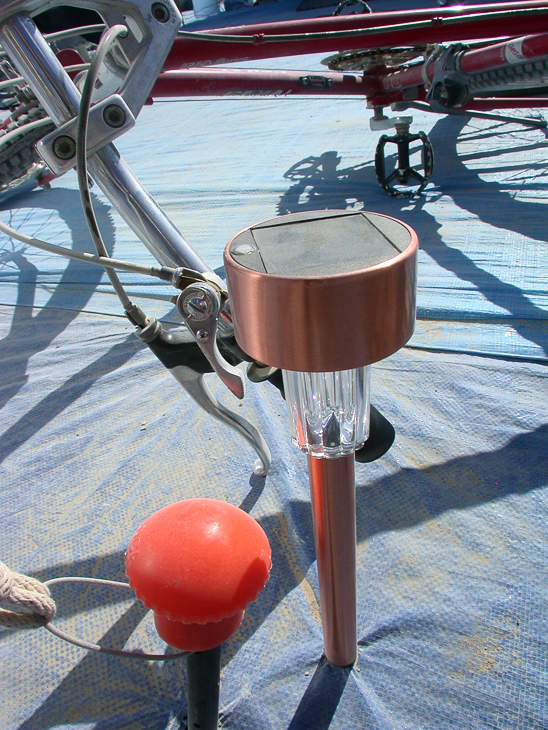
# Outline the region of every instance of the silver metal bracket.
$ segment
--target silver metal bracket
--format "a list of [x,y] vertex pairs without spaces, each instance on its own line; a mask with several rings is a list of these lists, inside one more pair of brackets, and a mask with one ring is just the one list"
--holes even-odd
[[303,87],[322,88],[327,88],[332,87],[334,79],[320,75],[307,75],[299,78],[299,85]]
[[[112,52],[108,56],[109,70],[120,79],[118,91],[136,117],[149,96],[156,79],[162,68],[182,22],[182,17],[174,0],[81,0],[71,0],[70,6],[92,9],[99,13],[108,27],[118,24],[124,24],[129,30],[126,37],[118,37]],[[33,15],[58,5],[65,5],[67,0],[3,0],[0,4],[0,24],[13,16],[23,13]]]
[[177,302],[178,309],[189,330],[202,351],[217,374],[234,395],[240,399],[244,398],[244,383],[243,378],[239,370],[228,363],[219,351],[216,340],[218,325],[218,320],[221,309],[221,298],[219,293],[213,285],[204,282],[189,285],[179,296]]
[[[87,134],[87,156],[91,155],[121,135],[135,125],[135,117],[123,98],[118,94],[114,94],[99,102],[90,109]],[[61,175],[73,168],[76,163],[76,148],[77,118],[73,118],[41,139],[36,146],[37,152],[52,171],[57,175]]]

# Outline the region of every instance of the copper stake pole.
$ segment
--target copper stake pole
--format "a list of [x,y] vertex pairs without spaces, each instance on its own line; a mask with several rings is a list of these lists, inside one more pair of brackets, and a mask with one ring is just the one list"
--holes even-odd
[[326,659],[338,667],[352,665],[356,658],[357,647],[356,550],[356,510],[354,454],[333,459],[319,458],[308,455],[309,478],[320,594],[320,602]]

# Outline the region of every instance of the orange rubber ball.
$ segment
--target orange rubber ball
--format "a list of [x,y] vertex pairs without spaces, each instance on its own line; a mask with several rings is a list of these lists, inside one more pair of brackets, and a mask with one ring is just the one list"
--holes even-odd
[[156,627],[160,635],[168,644],[187,651],[202,651],[219,645],[238,629],[248,604],[256,599],[268,580],[271,564],[271,551],[267,536],[257,522],[242,510],[218,500],[206,499],[191,499],[169,505],[151,516],[138,529],[131,540],[126,557],[126,569],[130,584],[138,598],[155,613]]

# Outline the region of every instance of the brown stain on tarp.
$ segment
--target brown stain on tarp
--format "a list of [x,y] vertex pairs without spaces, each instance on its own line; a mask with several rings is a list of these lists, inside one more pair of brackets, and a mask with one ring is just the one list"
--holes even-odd
[[499,673],[519,665],[521,661],[519,652],[509,650],[509,644],[515,645],[519,632],[519,621],[507,616],[502,618],[499,627],[483,627],[480,633],[463,637],[455,649],[455,654],[459,657],[463,655],[466,657],[466,663],[462,672],[454,672],[452,676],[457,679],[463,680],[469,675],[489,674],[493,672]]
[[303,573],[298,563],[293,547],[289,538],[289,526],[285,515],[278,512],[276,516],[280,527],[273,530],[280,546],[280,550],[283,554],[294,577],[296,582],[300,586],[309,605],[312,615],[317,622],[321,625],[321,618],[320,609],[313,590],[310,584]]

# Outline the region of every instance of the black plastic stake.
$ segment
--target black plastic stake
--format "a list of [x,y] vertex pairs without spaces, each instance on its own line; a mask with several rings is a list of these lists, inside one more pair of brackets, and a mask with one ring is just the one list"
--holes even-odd
[[193,653],[187,657],[187,682],[188,730],[217,730],[218,726],[220,676],[221,664],[221,645],[207,651]]

